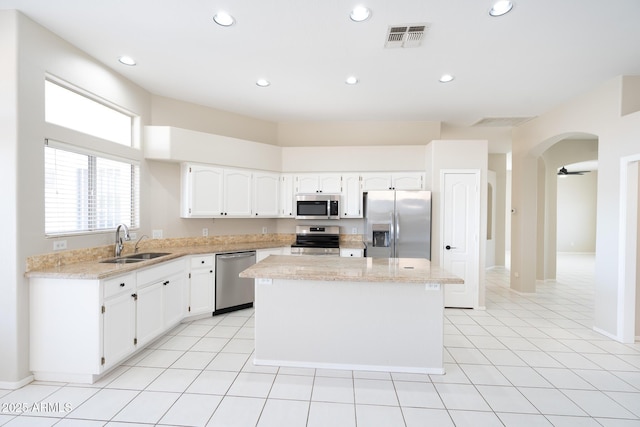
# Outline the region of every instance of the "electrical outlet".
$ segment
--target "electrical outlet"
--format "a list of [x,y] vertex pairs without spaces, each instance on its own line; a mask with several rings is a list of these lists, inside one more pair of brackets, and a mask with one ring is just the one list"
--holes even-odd
[[358,232],[358,231],[357,227],[353,227],[352,230],[352,234],[357,234]]
[[137,233],[135,232],[130,232],[129,235],[131,240],[136,240],[137,238]]
[[67,242],[68,241],[64,240],[53,241],[53,249],[54,251],[59,250],[63,250],[67,248]]
[[267,234],[267,227],[262,227],[262,234]]
[[157,229],[159,230],[152,230],[152,238],[155,239],[162,239],[163,237],[163,230],[161,229]]
[[209,234],[208,229],[209,228],[203,228],[202,231],[202,236],[204,237],[208,237]]

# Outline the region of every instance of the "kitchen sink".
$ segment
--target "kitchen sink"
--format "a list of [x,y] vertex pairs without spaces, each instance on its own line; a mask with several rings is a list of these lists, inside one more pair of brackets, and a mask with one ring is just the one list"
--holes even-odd
[[142,261],[144,261],[144,259],[140,259],[120,258],[111,258],[113,259],[108,259],[100,261],[100,263],[112,263],[117,264],[134,263]]
[[108,259],[100,261],[102,263],[110,263],[119,264],[134,263],[152,259],[168,255],[171,253],[163,253],[159,252],[157,253],[139,253],[125,256],[121,257]]
[[121,259],[142,260],[147,260],[157,258],[163,256],[170,255],[170,253],[166,253],[158,252],[156,253],[139,253],[121,257]]

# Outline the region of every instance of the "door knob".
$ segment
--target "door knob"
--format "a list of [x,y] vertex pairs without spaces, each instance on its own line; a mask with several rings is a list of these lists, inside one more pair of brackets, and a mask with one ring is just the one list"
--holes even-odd
[[445,248],[447,250],[456,249],[456,247],[453,247],[449,245],[446,245]]

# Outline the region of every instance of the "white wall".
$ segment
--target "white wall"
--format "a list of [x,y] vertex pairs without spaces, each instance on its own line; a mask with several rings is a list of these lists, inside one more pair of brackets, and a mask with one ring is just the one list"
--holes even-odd
[[557,252],[584,252],[591,253],[595,252],[596,242],[596,216],[597,194],[597,170],[581,176],[576,175],[560,177],[557,181]]
[[[8,262],[0,273],[1,308],[0,321],[0,387],[14,387],[29,379],[29,286],[23,276],[27,256],[52,252],[52,241],[44,237],[44,140],[47,135],[44,119],[44,83],[47,73],[75,85],[139,115],[144,125],[149,115],[149,95],[139,88],[82,52],[15,11],[0,11],[0,49],[3,59],[0,65],[0,90],[2,94],[0,102],[0,132],[2,136],[0,168],[3,180],[1,218],[4,225],[2,252],[3,263]],[[70,249],[102,245],[111,240],[112,235],[100,234],[65,238]],[[146,218],[144,211],[141,218]],[[141,202],[145,206],[144,197]]]
[[619,262],[624,257],[619,248],[620,235],[622,228],[620,224],[620,159],[640,152],[640,113],[633,113],[620,117],[621,97],[625,90],[625,81],[637,81],[638,77],[620,77],[607,82],[595,89],[562,105],[515,129],[513,148],[512,203],[518,210],[518,214],[512,216],[511,288],[523,292],[535,292],[536,247],[530,243],[536,241],[537,224],[536,211],[537,177],[536,159],[547,149],[567,135],[582,132],[597,136],[599,140],[598,151],[598,185],[596,251],[595,326],[597,330],[621,340],[626,333],[623,326],[618,322],[619,310],[624,301],[619,301]]

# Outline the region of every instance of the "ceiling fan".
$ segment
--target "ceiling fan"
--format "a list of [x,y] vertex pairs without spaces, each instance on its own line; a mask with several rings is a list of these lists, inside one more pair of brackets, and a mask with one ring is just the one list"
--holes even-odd
[[559,176],[574,175],[583,175],[584,173],[588,173],[591,171],[568,171],[564,166],[558,171],[557,175]]

